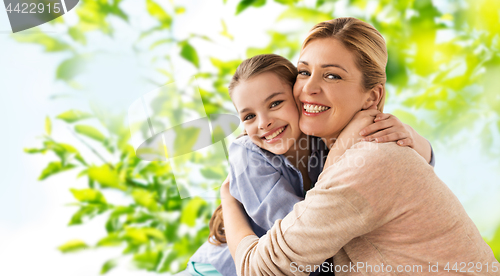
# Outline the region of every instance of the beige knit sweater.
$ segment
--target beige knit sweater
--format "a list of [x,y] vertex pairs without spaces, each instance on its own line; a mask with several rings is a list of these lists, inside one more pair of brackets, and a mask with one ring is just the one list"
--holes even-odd
[[315,187],[307,193],[305,200],[295,205],[293,211],[282,220],[277,220],[268,233],[259,239],[253,235],[245,237],[237,247],[235,262],[239,275],[307,275],[326,259],[334,255],[334,268],[336,276],[347,275],[500,275],[500,265],[459,201],[451,191],[436,175],[432,167],[411,148],[398,146],[394,143],[381,144],[361,142],[346,151],[339,161],[323,171]]

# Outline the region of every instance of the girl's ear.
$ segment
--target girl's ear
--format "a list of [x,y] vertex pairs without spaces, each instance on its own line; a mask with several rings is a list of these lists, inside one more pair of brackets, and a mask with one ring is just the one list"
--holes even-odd
[[385,93],[385,87],[381,84],[379,83],[367,93],[369,93],[368,97],[363,105],[362,109],[366,110],[373,106],[376,108],[379,103],[383,97]]

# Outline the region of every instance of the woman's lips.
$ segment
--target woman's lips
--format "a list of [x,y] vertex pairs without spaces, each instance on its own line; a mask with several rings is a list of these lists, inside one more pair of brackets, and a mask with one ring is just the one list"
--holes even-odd
[[302,113],[307,116],[318,116],[330,110],[330,107],[323,105],[315,103],[307,102],[302,102]]

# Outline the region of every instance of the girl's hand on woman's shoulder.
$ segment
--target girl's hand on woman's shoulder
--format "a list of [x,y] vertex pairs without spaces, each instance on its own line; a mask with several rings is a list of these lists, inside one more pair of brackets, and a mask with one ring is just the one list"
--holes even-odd
[[414,139],[414,130],[410,126],[403,123],[395,116],[391,114],[387,113],[379,113],[375,118],[373,123],[363,129],[359,134],[362,136],[364,136],[363,141],[374,141],[379,143],[388,142],[397,142],[398,145],[403,146],[408,146],[414,148],[415,144]]
[[381,114],[376,108],[369,108],[371,109],[364,110],[357,112],[346,127],[342,131],[338,138],[339,142],[347,143],[347,141],[349,145],[347,148],[360,141],[365,137],[360,135],[360,131],[368,126],[373,125],[375,117]]

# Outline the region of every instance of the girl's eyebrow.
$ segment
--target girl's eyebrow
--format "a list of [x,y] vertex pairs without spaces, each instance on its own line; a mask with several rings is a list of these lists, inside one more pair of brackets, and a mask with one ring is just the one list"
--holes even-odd
[[[284,92],[275,92],[270,95],[264,100],[263,99],[263,103],[265,103],[272,99],[273,98],[279,95],[284,94]],[[247,107],[247,108],[242,109],[240,112],[242,114],[250,110],[251,109]]]
[[[337,64],[323,64],[322,63],[321,68],[334,67],[336,67],[340,69],[341,69],[347,73],[349,72],[343,67]],[[301,64],[310,65],[305,61],[300,61],[297,63],[303,63]]]

